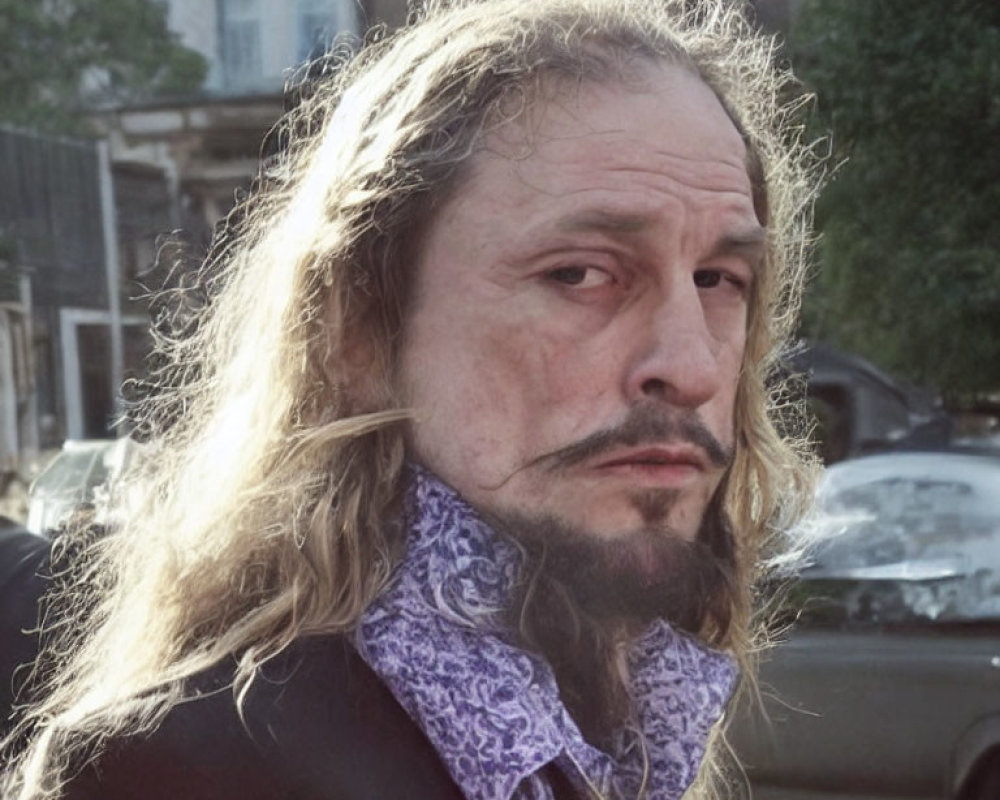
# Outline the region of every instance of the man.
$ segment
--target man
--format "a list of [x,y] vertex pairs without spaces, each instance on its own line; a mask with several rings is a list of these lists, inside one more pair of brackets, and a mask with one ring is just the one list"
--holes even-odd
[[676,798],[693,784],[751,646],[750,593],[763,543],[796,516],[808,481],[807,465],[768,420],[768,382],[797,300],[807,181],[777,98],[783,80],[732,4],[593,0],[492,0],[432,6],[417,23],[311,84],[278,136],[285,144],[214,248],[204,280],[208,299],[192,331],[161,341],[160,391],[139,412],[153,454],[121,487],[106,516],[110,534],[64,570],[47,617],[54,629],[15,738],[20,754],[6,781],[10,797],[399,798]]

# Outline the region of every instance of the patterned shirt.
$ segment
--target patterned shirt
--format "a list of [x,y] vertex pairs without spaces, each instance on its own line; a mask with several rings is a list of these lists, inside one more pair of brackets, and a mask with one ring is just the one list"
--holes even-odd
[[[416,468],[410,497],[407,551],[393,585],[364,613],[358,632],[358,650],[424,732],[458,785],[469,800],[551,800],[553,793],[538,771],[552,762],[585,797],[589,788],[605,798],[636,798],[642,784],[645,761],[635,731],[615,731],[610,753],[588,744],[561,701],[553,672],[543,657],[514,645],[501,620],[520,567],[520,552],[510,541],[494,532],[456,493],[422,468]],[[630,692],[648,757],[647,797],[656,800],[679,798],[696,776],[711,728],[720,719],[738,675],[732,658],[672,629],[665,621],[655,621],[632,645],[629,655]]]

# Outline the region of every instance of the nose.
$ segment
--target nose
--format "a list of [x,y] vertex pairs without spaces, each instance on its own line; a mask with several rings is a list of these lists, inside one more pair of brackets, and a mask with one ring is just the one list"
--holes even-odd
[[677,287],[663,298],[651,298],[644,313],[638,316],[631,357],[625,377],[625,393],[629,401],[654,400],[664,402],[676,407],[694,409],[704,404],[720,391],[722,380],[718,343],[711,334],[697,290],[693,285],[689,287]]

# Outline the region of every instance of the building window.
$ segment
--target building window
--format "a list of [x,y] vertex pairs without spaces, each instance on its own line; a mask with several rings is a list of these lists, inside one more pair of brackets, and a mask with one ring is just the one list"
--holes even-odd
[[258,83],[262,75],[261,28],[259,0],[218,0],[221,56],[224,85],[228,88],[246,88]]
[[300,62],[322,55],[339,32],[357,32],[357,22],[354,3],[349,0],[298,0],[297,5],[298,41],[297,58]]

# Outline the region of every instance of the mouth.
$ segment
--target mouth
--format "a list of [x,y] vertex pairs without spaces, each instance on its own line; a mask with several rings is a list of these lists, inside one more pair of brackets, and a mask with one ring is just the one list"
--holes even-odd
[[706,459],[698,453],[696,449],[687,447],[656,447],[628,451],[624,453],[618,453],[613,456],[594,465],[596,469],[612,469],[624,467],[648,467],[652,468],[663,467],[672,467],[685,468],[701,471],[705,470],[707,466]]
[[677,488],[697,479],[708,470],[708,460],[695,448],[684,446],[663,446],[620,451],[592,465],[591,469],[597,476],[622,478],[630,482],[654,487]]

